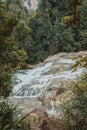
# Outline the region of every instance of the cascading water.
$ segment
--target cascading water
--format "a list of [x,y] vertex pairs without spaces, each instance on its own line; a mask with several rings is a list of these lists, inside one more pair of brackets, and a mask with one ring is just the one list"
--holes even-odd
[[47,63],[44,65],[39,67],[39,66],[33,69],[29,70],[22,70],[18,72],[15,76],[17,77],[16,84],[14,86],[13,92],[15,96],[35,96],[39,97],[40,96],[45,92],[47,91],[49,86],[54,82],[54,86],[56,84],[55,80],[58,81],[68,81],[66,80],[74,78],[78,75],[82,73],[83,69],[78,69],[77,71],[73,72],[72,71],[71,69],[70,71],[70,67],[74,62],[74,61],[70,59],[60,59],[62,60],[57,60],[54,62],[50,61],[52,62]]
[[30,111],[35,108],[38,107],[44,106],[45,107],[48,114],[54,115],[58,114],[58,107],[59,101],[57,98],[56,103],[54,97],[59,95],[55,95],[59,87],[61,87],[60,84],[63,83],[63,85],[67,82],[71,80],[72,80],[77,77],[83,72],[83,68],[80,68],[73,72],[72,73],[71,66],[76,62],[68,58],[66,60],[67,55],[63,54],[63,56],[58,54],[59,55],[55,55],[46,59],[44,62],[37,65],[36,65],[34,69],[26,70],[21,70],[16,74],[15,74],[13,82],[14,88],[13,87],[13,92],[10,98],[14,104],[17,103],[19,107],[20,108],[25,109],[25,113]]
[[35,69],[22,71],[22,70],[18,72],[15,76],[18,78],[16,79],[20,81],[19,82],[16,82],[18,83],[14,85],[14,90],[13,88],[14,95],[19,96],[40,96],[40,95],[45,89],[45,88],[49,83],[49,81],[50,75],[41,75],[44,73],[50,70],[50,69],[52,65],[52,63],[48,63],[44,66],[35,68]]

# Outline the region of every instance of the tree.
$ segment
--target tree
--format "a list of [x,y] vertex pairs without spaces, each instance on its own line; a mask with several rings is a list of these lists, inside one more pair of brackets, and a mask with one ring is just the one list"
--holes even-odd
[[[0,4],[1,6],[0,15],[1,13],[0,18],[0,44],[1,42],[0,47],[0,72],[1,70],[0,79],[1,82],[0,83],[1,84],[3,85],[0,85],[0,92],[2,96],[8,96],[11,91],[12,87],[7,83],[10,82],[11,84],[11,76],[10,72],[12,68],[11,67],[15,68],[16,67],[20,64],[21,61],[23,61],[23,59],[19,58],[19,55],[23,56],[22,55],[26,57],[26,53],[22,50],[19,51],[15,45],[14,36],[12,33],[15,26],[18,22],[15,15],[11,16],[13,15],[7,13],[5,9],[4,5],[1,0]],[[4,80],[3,82],[3,77],[4,78],[7,78],[5,79]],[[9,93],[5,95],[4,93]],[[4,81],[5,81],[7,82],[4,83]],[[3,90],[6,89],[6,91]]]
[[27,25],[25,21],[20,20],[14,31],[15,39],[16,43],[17,41],[17,46],[22,49],[24,49],[28,56],[27,62],[30,58],[30,54],[29,49],[30,48],[33,41],[31,34],[32,32],[31,28]]
[[[65,125],[65,130],[67,129],[68,130],[85,130],[87,127],[87,95],[86,97],[87,93],[87,73],[84,73],[84,74],[80,76],[77,80],[72,81],[68,86],[67,89],[68,87],[68,93],[66,93],[66,94],[63,98],[62,102],[62,106],[63,114],[62,119]],[[78,58],[77,56],[77,62],[72,66],[74,72],[78,67],[82,67],[87,68],[87,56],[81,57],[83,56],[79,56]],[[73,0],[69,2],[71,8],[71,5],[73,5],[74,18],[75,22],[74,24],[76,24],[75,27],[77,27],[77,20],[76,22],[77,11],[76,9],[77,5],[80,5],[80,0]],[[85,24],[81,24],[81,27],[85,26],[83,25]],[[84,7],[82,7],[83,9],[84,11]],[[83,43],[83,40],[82,41]]]
[[15,42],[13,32],[15,26],[17,25],[18,21],[16,17],[16,15],[12,15],[12,14],[7,12],[6,9],[5,3],[1,0],[0,1],[0,129],[5,130],[9,130],[7,129],[14,130],[19,130],[18,124],[15,124],[13,119],[14,109],[6,102],[6,98],[9,96],[12,91],[12,78],[14,70],[19,66],[20,66],[21,62],[24,62],[26,58],[26,52],[25,54],[24,50],[19,50],[15,44]]
[[[14,15],[15,14],[17,19],[18,19],[19,22],[18,23],[13,32],[15,39],[15,45],[20,49],[24,49],[24,51],[28,54],[26,55],[28,56],[26,61],[28,64],[31,58],[30,49],[30,48],[33,41],[31,33],[32,33],[32,29],[30,28],[28,24],[30,18],[30,14],[31,15],[29,10],[24,6],[24,0],[20,1],[17,2],[17,4],[15,0],[12,1],[8,0],[5,2],[8,3],[8,8],[9,8],[8,12]],[[27,2],[29,2],[28,0]],[[7,4],[6,5],[7,7]]]

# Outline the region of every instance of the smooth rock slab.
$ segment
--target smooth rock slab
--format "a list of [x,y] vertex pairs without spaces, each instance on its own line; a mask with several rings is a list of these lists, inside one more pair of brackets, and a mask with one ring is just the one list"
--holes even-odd
[[14,104],[14,106],[17,106],[17,110],[19,111],[19,114],[26,114],[30,112],[34,109],[38,107],[39,105],[40,107],[40,102],[37,98],[33,97],[19,97],[13,96],[15,97],[9,97],[8,100],[9,98],[9,103]]

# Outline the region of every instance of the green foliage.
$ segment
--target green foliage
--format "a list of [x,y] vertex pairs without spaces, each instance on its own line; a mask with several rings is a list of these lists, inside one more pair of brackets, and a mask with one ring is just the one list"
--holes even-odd
[[62,22],[58,23],[58,21],[56,21],[55,24],[54,28],[55,30],[55,38],[56,42],[55,40],[56,44],[57,48],[56,47],[56,52],[64,51],[67,52],[74,51],[75,50],[74,41],[75,43],[74,38],[72,34],[72,30],[67,28],[65,24]]
[[82,57],[84,56],[80,56],[75,58],[76,59],[76,63],[72,66],[73,71],[75,71],[78,67],[82,67],[87,68],[87,56]]
[[[38,47],[39,50],[38,51],[41,49],[42,50],[40,47],[44,47],[44,42],[47,49],[48,50],[43,49],[43,52],[44,51],[48,52],[47,53],[48,56],[50,53],[50,49],[51,47],[51,52],[54,51],[53,55],[55,53],[57,53],[63,51],[69,52],[72,51],[78,51],[82,49],[84,47],[85,49],[86,45],[86,39],[84,44],[83,42],[85,38],[81,39],[83,34],[83,32],[81,32],[80,25],[80,20],[81,18],[79,12],[81,12],[80,10],[82,10],[81,8],[85,8],[82,6],[79,10],[78,6],[81,5],[80,1],[68,1],[60,0],[62,1],[56,0],[58,1],[41,0],[40,2],[39,0],[39,5],[38,9],[40,14],[39,17],[34,19],[34,21],[29,20],[29,26],[31,27],[32,31],[32,37],[36,43],[35,46],[40,46]],[[62,19],[67,22],[67,25],[64,25]],[[54,49],[52,48],[52,44],[54,44]],[[38,31],[33,31],[36,29]],[[69,24],[68,24],[69,21],[71,23]],[[37,51],[36,49],[35,52]],[[64,16],[65,14],[65,18]],[[41,32],[43,33],[40,33]]]
[[[30,47],[29,51],[31,56],[29,56],[33,58],[29,61],[34,62],[36,62],[45,58],[45,56],[49,53],[49,44],[48,46],[49,42],[48,44],[49,41],[46,39],[48,39],[48,35],[47,35],[49,30],[49,26],[47,26],[45,22],[41,19],[40,13],[38,10],[35,15],[34,13],[34,16],[30,18],[29,23],[30,28],[32,29],[32,33],[31,33],[33,41]],[[45,53],[46,55],[44,55]]]
[[67,8],[70,14],[69,16],[65,16],[65,23],[69,25],[67,26],[73,26],[71,27],[75,28],[79,27],[80,23],[79,12],[78,14],[79,8],[79,7],[81,4],[80,0],[70,0],[67,5]]
[[[87,73],[83,74],[80,78],[73,82],[73,81],[69,84],[67,90],[68,88],[68,91],[62,99],[62,110],[63,112],[62,119],[65,125],[65,128],[63,129],[72,130],[83,130],[87,129]],[[74,16],[74,20],[75,20],[74,24],[75,24],[75,30],[74,28],[73,32],[78,35],[74,35],[74,40],[79,42],[75,42],[74,45],[76,44],[76,48],[78,49],[84,46],[86,47],[86,43],[84,39],[84,38],[86,39],[87,38],[83,35],[87,32],[86,31],[85,29],[82,29],[86,26],[82,22],[81,25],[79,29],[76,29],[77,27],[77,19],[76,19],[78,15],[77,5],[80,4],[80,1],[76,0],[78,1],[70,1],[70,3],[68,4],[70,4],[69,8],[70,10],[72,6],[70,5],[74,5],[72,9],[74,10],[73,12]],[[83,56],[80,56],[75,59],[77,59],[75,64],[74,64],[72,68],[74,72],[78,67],[82,67],[87,68],[87,56],[81,57]],[[80,12],[80,18],[82,21],[82,17],[83,17],[81,13],[83,13],[85,9],[85,6],[83,6],[79,10],[83,12]],[[82,36],[83,40],[82,38],[82,42],[80,38],[78,37]],[[84,0],[83,3],[83,5],[86,1]],[[81,36],[79,32],[79,30],[81,32]],[[79,44],[81,45],[78,45]]]
[[14,31],[15,39],[16,43],[19,48],[24,49],[28,56],[28,61],[29,59],[29,55],[30,57],[29,53],[29,49],[31,45],[31,44],[33,41],[31,34],[32,30],[31,29],[26,23],[25,21],[20,20]]
[[[7,52],[9,47],[10,47],[11,43],[12,41],[13,43],[13,37],[11,37],[11,34],[13,30],[14,25],[15,26],[14,22],[15,23],[18,21],[14,20],[14,17],[10,17],[10,15],[8,18],[8,15],[6,15],[5,7],[3,3],[2,2],[1,0],[0,2],[1,9],[0,13],[1,11],[0,15],[1,13],[0,18],[0,28],[1,26],[0,33],[0,73],[1,71],[0,78],[0,96],[4,96],[4,97],[8,96],[11,91],[12,88],[10,82],[11,84],[11,74],[10,72],[11,68],[9,68],[9,65],[6,61],[6,56],[8,59],[6,52]],[[7,89],[7,91],[4,90]]]
[[[86,11],[86,0],[82,1],[84,2],[77,1],[59,0],[54,1],[52,0],[40,0],[39,2],[38,9],[35,11],[28,10],[26,7],[24,7],[23,1],[20,1],[16,2],[15,0],[11,1],[12,0],[7,0],[6,3],[6,8],[8,12],[9,13],[13,15],[15,14],[17,20],[18,18],[19,22],[16,27],[13,33],[15,37],[16,44],[14,45],[17,45],[19,49],[23,48],[26,52],[28,56],[27,63],[33,63],[41,61],[39,60],[43,61],[45,57],[46,57],[50,54],[54,54],[63,51],[69,52],[72,51],[78,51],[82,49],[86,49],[86,39],[87,41],[86,34],[86,29],[84,30],[85,29],[81,29],[86,26],[86,17],[83,17]],[[64,20],[66,24],[66,25],[63,24]],[[79,9],[78,7],[79,5]]]
[[86,29],[87,27],[87,17],[85,15],[87,11],[87,1],[85,0],[83,0],[80,8],[80,13],[81,25],[83,29]]
[[[65,0],[40,0],[39,3],[38,10],[34,11],[31,11],[24,7],[23,2],[22,0],[8,0],[4,1],[0,0],[0,98],[5,98],[9,96],[12,90],[12,77],[14,73],[14,70],[22,68],[26,66],[26,65],[25,61],[29,63],[34,63],[39,61],[43,61],[49,54],[59,53],[57,52],[65,51],[69,52],[70,51],[77,51],[83,49],[87,49],[87,31],[86,27],[87,23],[87,19],[85,16],[87,8],[87,1],[83,0],[80,5],[80,0],[69,0],[71,1]],[[87,121],[86,117],[87,111],[86,112],[87,106],[87,95],[86,91],[87,83],[87,74],[80,79],[74,83],[71,83],[70,91],[69,91],[68,95],[66,95],[64,102],[63,100],[64,106],[63,104],[64,115],[65,129],[74,130],[82,130],[86,129],[87,125]],[[14,108],[12,107],[7,103],[0,100],[0,129],[5,130],[22,130],[23,127],[19,127],[19,122],[15,122],[13,119],[14,113]],[[87,56],[85,57],[80,57],[79,59],[73,67],[74,67],[75,70],[78,66],[81,66],[87,68]],[[79,10],[77,5],[81,6]],[[65,20],[66,26],[64,23]]]
[[9,95],[12,90],[11,79],[12,75],[10,70],[8,69],[5,70],[5,67],[3,71],[3,67],[0,67],[0,97],[2,97],[2,96],[6,98],[8,95],[9,97]]
[[87,39],[87,17],[85,16],[87,9],[87,1],[85,0],[83,0],[80,8],[80,12],[81,26],[81,30],[80,28],[81,33],[81,37],[82,41],[81,39],[82,48],[85,50],[87,50],[87,41],[86,43]]
[[1,101],[0,104],[0,129],[3,130],[23,130],[21,126],[20,125],[20,120],[22,119],[17,119],[16,114],[17,116],[18,111],[17,113],[16,107],[15,107],[12,105],[10,103],[10,106],[7,100],[5,101]]
[[68,88],[68,92],[66,94],[63,98],[62,103],[63,116],[62,118],[65,124],[65,130],[67,129],[68,130],[86,130],[87,126],[87,73],[85,74],[83,74],[78,80],[73,82],[73,81],[69,84]]
[[29,61],[31,57],[29,50],[30,50],[30,47],[33,41],[31,34],[32,30],[31,29],[28,25],[28,23],[30,16],[31,15],[26,7],[24,7],[24,5],[23,1],[19,1],[19,0],[18,1],[17,3],[16,0],[11,1],[9,0],[6,1],[6,7],[9,9],[7,10],[9,14],[10,12],[12,16],[13,15],[15,14],[17,19],[18,19],[18,23],[16,27],[14,28],[13,33],[15,42],[15,46],[18,47],[18,48],[23,50],[24,48],[24,50],[28,56],[26,61],[29,62]]
[[18,21],[16,17],[16,15],[12,15],[12,14],[7,12],[5,9],[5,5],[1,0],[0,3],[1,9],[0,13],[1,11],[0,20],[0,73],[1,71],[0,78],[0,96],[4,96],[5,97],[9,96],[10,93],[12,89],[11,80],[12,75],[11,74],[14,68],[20,67],[21,63],[24,62],[27,57],[26,52],[25,53],[23,49],[21,50],[20,51],[15,43],[14,36],[13,33],[12,35],[15,26],[17,25]]
[[15,28],[18,23],[18,20],[15,14],[12,15],[11,13],[6,11],[6,9],[5,2],[2,2],[2,0],[0,0],[0,130],[24,130],[18,126],[19,123],[16,117],[16,120],[14,120],[14,108],[16,107],[11,106],[6,102],[6,98],[9,96],[12,91],[12,77],[14,73],[15,70],[21,66],[25,61],[27,57],[26,52],[22,49],[19,50],[18,46],[17,46],[15,41],[15,37],[13,33],[14,28]]

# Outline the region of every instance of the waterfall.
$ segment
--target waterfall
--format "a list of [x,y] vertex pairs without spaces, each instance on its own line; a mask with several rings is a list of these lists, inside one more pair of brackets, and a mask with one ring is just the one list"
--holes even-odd
[[51,85],[55,85],[56,83],[56,86],[58,82],[63,81],[63,82],[69,80],[67,79],[72,79],[76,77],[76,76],[81,74],[83,70],[82,68],[81,70],[81,68],[74,72],[72,72],[71,68],[70,68],[73,63],[74,63],[76,62],[70,59],[59,59],[61,60],[57,59],[59,60],[48,62],[50,63],[45,63],[45,65],[42,64],[42,66],[38,66],[33,69],[29,70],[21,70],[17,72],[19,73],[15,74],[16,78],[16,79],[13,91],[14,94],[12,95],[17,96],[23,96],[38,97],[42,95],[47,91],[48,91],[48,87]]

